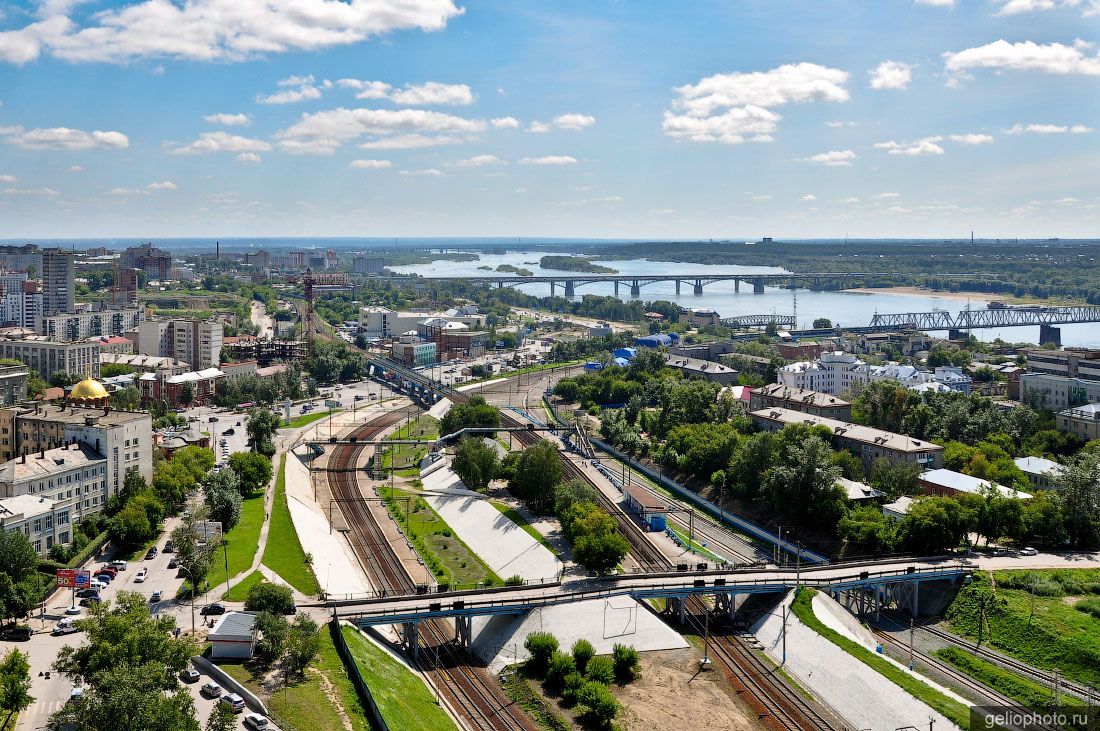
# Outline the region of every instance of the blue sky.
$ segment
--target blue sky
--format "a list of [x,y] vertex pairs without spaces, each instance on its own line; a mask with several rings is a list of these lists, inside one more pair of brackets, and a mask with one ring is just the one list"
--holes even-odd
[[885,236],[1100,237],[1100,0],[641,1],[631,0],[171,0],[0,0],[0,237],[197,236],[400,236],[785,237]]

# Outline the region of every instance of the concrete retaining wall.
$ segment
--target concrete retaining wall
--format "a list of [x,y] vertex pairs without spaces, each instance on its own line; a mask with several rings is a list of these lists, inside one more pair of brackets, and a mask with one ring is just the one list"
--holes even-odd
[[199,671],[210,676],[220,685],[240,695],[249,709],[267,716],[271,716],[265,704],[253,693],[211,661],[203,656],[194,656],[191,661]]
[[374,700],[369,688],[362,677],[357,665],[347,645],[342,633],[341,623],[334,617],[328,624],[330,633],[338,653],[367,713],[372,728],[378,731],[390,731]]

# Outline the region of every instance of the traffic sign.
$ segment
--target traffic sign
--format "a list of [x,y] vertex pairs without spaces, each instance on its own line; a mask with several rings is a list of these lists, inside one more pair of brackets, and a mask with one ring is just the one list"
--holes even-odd
[[332,409],[339,408],[340,404],[338,401],[331,399],[326,399],[325,404],[326,408]]

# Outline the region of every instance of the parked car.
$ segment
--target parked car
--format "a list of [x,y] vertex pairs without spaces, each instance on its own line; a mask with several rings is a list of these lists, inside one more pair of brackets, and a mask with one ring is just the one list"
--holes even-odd
[[232,693],[221,696],[219,702],[227,706],[235,713],[242,713],[245,709],[245,704],[243,698],[239,695],[235,693]]
[[108,563],[108,567],[116,569],[118,571],[125,571],[128,566],[128,562],[125,560],[114,560]]
[[142,568],[135,577],[135,583],[141,583],[145,581],[148,575],[148,571],[146,568]]
[[92,581],[97,582],[106,586],[113,580],[114,576],[110,574],[100,573],[93,576]]
[[1032,547],[1025,547],[1019,551],[1019,554],[1023,556],[1034,556],[1038,554],[1038,550]]
[[211,682],[207,682],[201,688],[202,695],[211,698],[217,698],[221,696],[222,690],[218,684]]
[[173,557],[169,562],[167,568],[170,569],[174,569],[178,567],[179,563],[177,558]]
[[223,435],[227,436],[231,436],[235,434],[235,430],[234,428],[230,428],[223,432]]
[[62,617],[57,623],[51,633],[53,636],[60,636],[74,633],[80,631],[80,629],[70,617]]
[[65,615],[75,616],[81,614],[82,610],[79,606],[73,605],[65,609]]
[[147,552],[144,559],[149,560],[154,559],[158,554],[158,549],[153,545]]
[[158,590],[159,591],[154,591],[150,597],[150,602],[156,603],[162,601],[162,592]]
[[86,607],[91,606],[94,604],[98,604],[103,600],[97,595],[87,597],[79,599],[79,604]]
[[243,724],[245,727],[254,731],[266,731],[269,727],[269,720],[263,715],[256,713],[250,713],[244,716]]
[[179,676],[182,681],[188,683],[193,683],[199,681],[200,675],[194,668],[186,668],[180,672]]
[[355,401],[365,400],[365,396],[362,394],[356,394],[354,398]]
[[172,553],[174,550],[174,546],[173,542],[170,538],[165,544],[163,550],[164,553]]
[[15,625],[6,628],[0,631],[0,639],[8,641],[29,641],[33,632],[29,625]]
[[107,564],[97,569],[97,573],[105,573],[113,576],[117,575],[119,570],[111,565]]
[[99,591],[105,589],[108,583],[93,578],[89,584],[89,589]]
[[219,603],[212,603],[202,608],[201,614],[205,616],[210,615],[223,615],[226,611],[225,606]]
[[79,598],[86,598],[94,596],[97,597],[99,596],[99,591],[94,588],[87,588],[79,591],[75,595]]

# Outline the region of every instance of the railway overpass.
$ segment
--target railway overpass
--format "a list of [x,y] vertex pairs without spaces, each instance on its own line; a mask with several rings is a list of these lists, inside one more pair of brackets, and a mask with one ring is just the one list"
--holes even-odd
[[689,574],[690,565],[683,565],[680,573],[622,575],[575,582],[434,593],[424,586],[418,594],[378,596],[366,599],[328,602],[333,614],[360,626],[401,625],[405,645],[415,652],[418,623],[439,618],[454,618],[459,638],[469,642],[472,618],[524,614],[535,609],[577,602],[628,596],[641,601],[657,598],[667,599],[670,610],[684,622],[688,598],[699,596],[713,596],[717,611],[735,614],[739,598],[752,594],[785,592],[797,586],[809,586],[850,602],[857,601],[863,609],[876,612],[890,605],[909,611],[915,617],[920,615],[922,585],[935,581],[938,589],[954,591],[970,580],[971,568],[959,560],[932,558],[872,562],[791,569],[755,569],[725,572],[704,570]]
[[[551,296],[555,296],[558,285],[562,287],[565,297],[574,297],[578,287],[589,284],[608,282],[613,283],[615,296],[620,295],[620,287],[629,287],[630,297],[639,298],[642,287],[657,282],[674,282],[676,294],[680,294],[683,285],[691,286],[694,295],[702,295],[704,286],[722,282],[732,282],[735,293],[739,291],[742,282],[751,285],[755,294],[762,294],[766,285],[792,288],[799,286],[820,290],[822,283],[856,278],[895,277],[897,273],[885,272],[841,272],[720,274],[708,273],[674,273],[645,275],[631,274],[594,274],[578,272],[547,275],[522,276],[511,274],[495,274],[456,276],[392,276],[372,277],[371,281],[418,284],[422,283],[464,281],[484,283],[501,287],[519,284],[549,283]],[[948,275],[936,275],[948,278],[954,277],[970,279],[981,278],[982,274]]]
[[869,327],[883,331],[909,328],[926,331],[933,330],[948,330],[952,338],[965,336],[967,330],[978,329],[1038,325],[1040,329],[1039,343],[1051,342],[1060,345],[1060,331],[1055,325],[1100,322],[1100,306],[1062,306],[1054,307],[1031,306],[964,309],[955,315],[943,310],[887,314],[875,314]]

